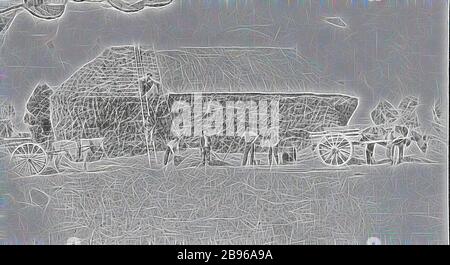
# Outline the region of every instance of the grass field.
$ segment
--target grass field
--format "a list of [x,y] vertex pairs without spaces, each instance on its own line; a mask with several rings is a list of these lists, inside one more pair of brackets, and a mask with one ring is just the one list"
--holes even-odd
[[[10,172],[8,195],[8,235],[26,243],[36,239],[41,243],[65,244],[70,237],[80,237],[82,244],[365,244],[369,237],[378,237],[383,242],[389,244],[444,244],[447,220],[445,211],[446,191],[445,165],[409,157],[409,161],[396,167],[384,162],[370,167],[357,162],[341,168],[330,168],[323,165],[312,154],[302,153],[298,163],[270,167],[266,165],[244,167],[238,166],[200,166],[198,154],[185,154],[177,165],[157,166],[157,161],[152,158],[153,170],[149,167],[147,156],[102,161],[89,165],[90,172],[69,171],[57,174],[50,168],[41,176],[17,178]],[[241,158],[235,154],[227,158],[228,162],[239,163]],[[258,154],[258,159],[265,159],[264,154]],[[158,154],[159,165],[162,154]]]

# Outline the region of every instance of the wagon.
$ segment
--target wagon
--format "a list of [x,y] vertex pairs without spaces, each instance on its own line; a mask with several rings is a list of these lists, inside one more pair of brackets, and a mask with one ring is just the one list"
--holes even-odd
[[354,156],[354,152],[355,146],[362,146],[375,145],[375,144],[383,146],[394,146],[402,142],[411,141],[413,137],[409,134],[400,136],[390,139],[387,135],[389,131],[384,135],[376,139],[372,139],[363,136],[362,130],[358,129],[344,128],[334,128],[329,130],[318,132],[311,132],[310,137],[313,149],[324,165],[338,167],[347,165]]
[[102,138],[92,139],[81,139],[78,141],[58,141],[47,144],[41,144],[33,142],[31,137],[22,137],[3,138],[2,144],[10,156],[10,167],[18,176],[23,177],[38,175],[42,174],[46,168],[51,167],[59,173],[71,169],[75,170],[86,171],[88,160],[95,160],[91,158],[103,156],[104,151]]

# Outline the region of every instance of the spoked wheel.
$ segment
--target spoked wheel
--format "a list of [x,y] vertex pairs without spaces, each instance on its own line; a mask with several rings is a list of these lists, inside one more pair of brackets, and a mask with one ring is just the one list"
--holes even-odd
[[12,153],[10,163],[11,163],[12,169],[16,174],[22,177],[37,175],[43,172],[47,164],[47,154],[43,148],[40,145],[32,143],[28,143],[18,146]]
[[352,157],[353,153],[353,148],[352,144],[344,135],[340,134],[334,134],[332,135],[328,135],[324,136],[318,145],[318,154],[321,160],[325,165],[338,167],[346,165]]

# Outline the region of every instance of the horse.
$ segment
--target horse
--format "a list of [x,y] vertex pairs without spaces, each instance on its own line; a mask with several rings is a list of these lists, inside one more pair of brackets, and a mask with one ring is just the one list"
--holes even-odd
[[[412,142],[416,143],[422,153],[426,154],[428,147],[428,140],[431,138],[427,135],[423,135],[416,131],[410,129],[410,135],[407,137],[401,137],[392,140],[392,143],[387,145],[387,155],[390,160],[392,165],[397,165],[403,162],[404,156],[404,151],[405,147],[409,147]],[[397,152],[397,157],[396,155]]]
[[[410,146],[412,142],[415,142],[421,151],[421,152],[426,153],[428,145],[429,136],[423,135],[417,131],[401,125],[396,125],[388,129],[380,127],[372,127],[365,129],[362,133],[361,142],[367,142],[365,151],[366,157],[366,162],[368,165],[375,164],[374,156],[375,146],[380,145],[386,147],[386,155],[391,161],[392,165],[401,163],[404,158],[404,148]],[[396,152],[398,154],[396,158],[395,157]]]

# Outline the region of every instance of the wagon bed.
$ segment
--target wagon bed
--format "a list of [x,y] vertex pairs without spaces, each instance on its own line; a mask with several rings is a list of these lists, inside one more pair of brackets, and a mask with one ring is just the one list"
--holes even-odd
[[310,138],[313,144],[313,148],[323,163],[329,166],[335,166],[337,167],[346,165],[352,158],[354,153],[354,145],[360,145],[378,144],[382,145],[395,144],[398,142],[403,141],[410,137],[400,137],[390,140],[386,138],[380,139],[364,139],[362,131],[363,130],[350,128],[333,128],[324,131],[316,132],[310,132]]
[[80,143],[73,141],[61,141],[53,142],[47,151],[41,144],[34,143],[32,137],[11,137],[0,139],[0,145],[10,158],[10,169],[18,175],[22,177],[38,175],[42,174],[47,167],[50,166],[54,168],[57,172],[61,172],[66,168],[75,168],[76,163],[77,164],[83,163],[83,168],[86,169],[86,152],[90,150],[93,146],[102,146],[103,138],[89,139],[80,139]]

